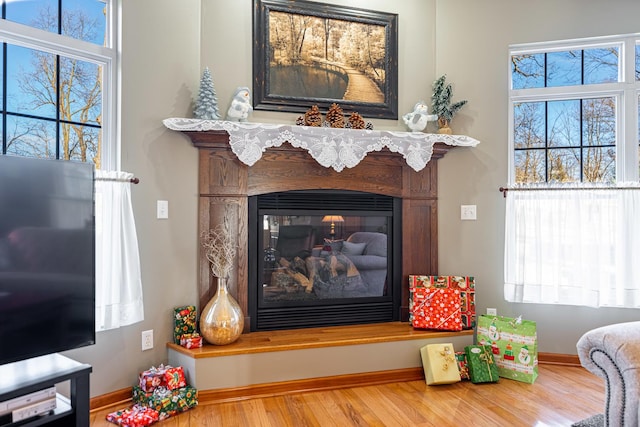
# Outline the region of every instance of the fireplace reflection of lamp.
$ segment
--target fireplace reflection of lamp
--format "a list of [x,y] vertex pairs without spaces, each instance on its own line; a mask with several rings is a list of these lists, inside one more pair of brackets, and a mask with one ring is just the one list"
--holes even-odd
[[322,218],[322,222],[325,223],[330,223],[330,234],[331,238],[335,238],[335,222],[339,223],[344,222],[344,218],[342,216],[338,215],[327,215]]

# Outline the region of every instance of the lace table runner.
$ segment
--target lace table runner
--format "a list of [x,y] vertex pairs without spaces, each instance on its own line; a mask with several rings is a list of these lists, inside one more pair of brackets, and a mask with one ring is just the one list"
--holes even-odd
[[370,152],[379,151],[386,147],[391,151],[401,154],[409,166],[416,171],[423,169],[432,157],[434,143],[439,142],[454,146],[476,146],[480,141],[461,135],[431,134],[420,132],[407,132],[380,130],[359,130],[338,128],[224,121],[220,120],[207,120],[184,118],[169,118],[162,121],[168,129],[179,131],[199,131],[224,130],[230,135],[229,141],[232,152],[246,165],[251,166],[262,157],[262,153],[269,147],[277,147],[286,141],[294,147],[305,149],[321,166],[333,168],[337,172],[354,167]]

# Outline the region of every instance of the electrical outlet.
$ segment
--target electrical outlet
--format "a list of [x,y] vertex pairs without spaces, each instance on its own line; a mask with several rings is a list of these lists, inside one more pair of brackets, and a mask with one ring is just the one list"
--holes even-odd
[[152,349],[153,347],[153,330],[145,330],[147,331],[142,331],[142,349],[143,351]]
[[486,310],[486,314],[492,316],[497,316],[497,309],[495,308],[487,308]]

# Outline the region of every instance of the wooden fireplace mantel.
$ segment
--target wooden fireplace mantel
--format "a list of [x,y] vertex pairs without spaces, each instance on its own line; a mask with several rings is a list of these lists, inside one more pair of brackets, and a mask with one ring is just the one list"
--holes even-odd
[[[409,167],[399,154],[385,149],[370,153],[355,167],[345,169],[340,172],[321,166],[303,149],[293,147],[287,143],[266,150],[258,161],[251,168],[238,160],[229,147],[229,134],[225,131],[182,131],[199,151],[199,212],[198,223],[199,233],[206,231],[225,221],[230,226],[238,248],[237,264],[229,280],[230,291],[237,299],[245,314],[248,312],[248,197],[278,191],[317,189],[349,190],[382,194],[402,199],[402,271],[401,320],[406,321],[408,317],[408,274],[434,275],[438,273],[437,194],[437,160],[445,155],[453,146],[442,143],[435,143],[431,160],[420,172]],[[201,249],[199,259],[198,289],[199,309],[203,307],[215,293],[216,285],[211,276],[208,262]],[[251,320],[247,318],[245,322],[245,332]]]

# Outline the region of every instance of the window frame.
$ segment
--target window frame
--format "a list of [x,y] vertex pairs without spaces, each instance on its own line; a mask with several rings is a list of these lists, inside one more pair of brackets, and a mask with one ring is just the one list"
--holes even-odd
[[101,169],[112,170],[120,170],[121,164],[121,137],[120,133],[121,111],[120,103],[121,71],[120,63],[121,41],[120,19],[121,13],[121,0],[103,0],[106,8],[105,46],[57,34],[4,19],[0,19],[0,42],[71,58],[93,63],[102,67],[102,126]]
[[[638,114],[640,91],[640,83],[635,76],[635,56],[636,46],[640,41],[640,33],[626,35],[566,40],[560,41],[517,44],[509,46],[507,66],[508,70],[508,181],[510,185],[516,184],[515,150],[515,104],[526,102],[543,102],[565,100],[582,100],[591,98],[608,97],[614,98],[616,103],[616,158],[615,163],[617,183],[639,180]],[[620,52],[618,72],[618,82],[565,86],[518,89],[513,89],[513,75],[511,60],[513,56],[599,48],[617,46]],[[537,184],[550,184],[546,182]]]

